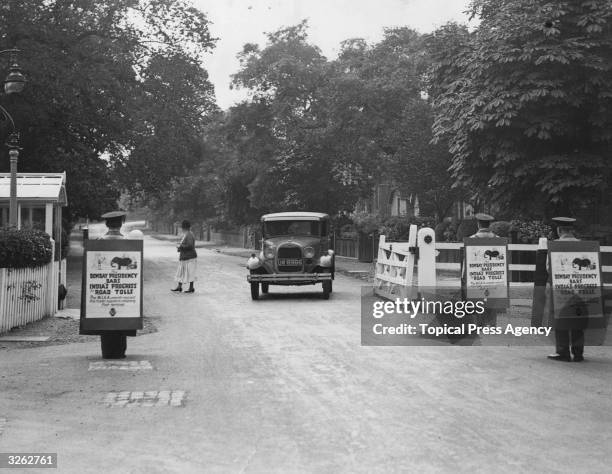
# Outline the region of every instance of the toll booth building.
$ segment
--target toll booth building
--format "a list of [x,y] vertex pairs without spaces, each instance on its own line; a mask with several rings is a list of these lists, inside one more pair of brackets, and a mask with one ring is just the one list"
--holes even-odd
[[[43,231],[50,235],[57,242],[61,241],[62,208],[67,206],[67,198],[65,186],[67,177],[65,173],[17,173],[18,229],[35,229]],[[0,173],[0,228],[9,225],[10,173]]]

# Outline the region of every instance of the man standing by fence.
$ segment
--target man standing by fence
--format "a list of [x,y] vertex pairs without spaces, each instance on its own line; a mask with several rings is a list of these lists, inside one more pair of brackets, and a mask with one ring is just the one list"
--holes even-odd
[[[484,213],[479,213],[474,216],[476,217],[478,228],[477,232],[469,237],[471,239],[497,238],[499,236],[490,230],[490,225],[494,218],[494,217]],[[484,312],[480,317],[479,325],[495,326],[497,323],[497,318],[498,310],[494,308],[486,307]],[[462,274],[462,284],[465,288],[467,281],[467,266],[464,261],[465,257],[462,260],[463,269]]]
[[[85,330],[80,333],[85,334],[100,335],[101,339],[101,343],[102,357],[106,359],[122,359],[126,357],[125,353],[127,346],[127,336],[136,336],[136,330]],[[99,240],[114,240],[127,239],[120,231],[125,218],[126,213],[122,211],[113,211],[100,216],[103,218],[108,229],[106,233]]]
[[[573,353],[575,362],[580,362],[584,360],[583,354],[584,350],[584,329],[588,320],[586,316],[571,318],[565,318],[563,322],[554,319],[552,304],[549,304],[549,310],[555,329],[555,333],[556,353],[548,356],[549,359],[569,362]],[[579,241],[574,234],[574,229],[575,219],[566,217],[557,217],[552,219],[557,225],[558,241]],[[550,256],[549,259],[548,268],[549,280],[551,277]],[[553,294],[551,288],[551,297],[548,303],[552,303]]]

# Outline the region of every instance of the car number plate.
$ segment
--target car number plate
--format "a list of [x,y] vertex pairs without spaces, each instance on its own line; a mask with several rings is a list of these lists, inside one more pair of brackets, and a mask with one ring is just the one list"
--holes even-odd
[[302,259],[283,258],[279,258],[278,261],[278,265],[283,266],[301,266],[302,264]]

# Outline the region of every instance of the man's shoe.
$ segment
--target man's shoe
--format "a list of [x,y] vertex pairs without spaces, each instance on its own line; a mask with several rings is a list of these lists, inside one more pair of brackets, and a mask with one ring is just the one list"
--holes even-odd
[[573,362],[580,362],[584,361],[584,359],[583,355],[575,355],[573,360],[575,361]]
[[179,287],[172,289],[171,290],[171,291],[176,292],[181,292],[182,290],[182,289],[179,285]]
[[552,354],[547,356],[548,359],[560,361],[571,362],[571,358],[569,355],[553,354]]
[[184,293],[192,293],[196,291],[192,288],[189,289],[184,291]]

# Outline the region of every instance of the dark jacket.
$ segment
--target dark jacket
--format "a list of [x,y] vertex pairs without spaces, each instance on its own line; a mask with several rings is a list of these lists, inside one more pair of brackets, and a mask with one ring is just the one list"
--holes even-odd
[[183,238],[178,248],[180,255],[179,259],[180,261],[193,259],[197,257],[197,254],[195,248],[195,238],[192,232],[188,231]]

